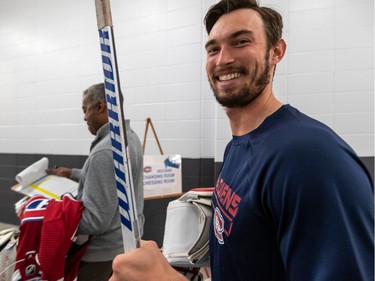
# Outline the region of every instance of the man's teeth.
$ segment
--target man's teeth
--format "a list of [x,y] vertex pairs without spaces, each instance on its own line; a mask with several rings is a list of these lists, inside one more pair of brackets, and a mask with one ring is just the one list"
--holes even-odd
[[240,77],[240,73],[234,73],[230,74],[219,76],[219,80],[222,81],[227,81]]

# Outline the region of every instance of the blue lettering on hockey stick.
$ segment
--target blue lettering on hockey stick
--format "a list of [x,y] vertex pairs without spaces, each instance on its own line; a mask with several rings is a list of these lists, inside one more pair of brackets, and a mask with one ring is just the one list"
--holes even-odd
[[120,124],[119,104],[118,104],[116,96],[116,73],[114,73],[114,67],[112,57],[110,41],[110,31],[100,30],[99,29],[100,43],[102,53],[103,73],[104,71],[105,81],[106,97],[111,134],[111,140],[113,151],[113,158],[114,160],[116,184],[118,191],[122,196],[119,196],[120,216],[122,224],[132,231],[132,220],[131,211],[129,205],[129,197],[125,187],[126,185],[126,175],[124,171],[125,168],[124,154],[125,145],[122,136],[122,132]]

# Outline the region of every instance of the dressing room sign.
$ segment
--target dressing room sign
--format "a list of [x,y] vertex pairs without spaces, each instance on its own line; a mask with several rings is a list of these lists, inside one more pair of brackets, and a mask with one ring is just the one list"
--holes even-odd
[[182,175],[181,155],[174,154],[176,155],[144,155],[144,197],[146,198],[158,196],[162,196],[171,195],[182,192],[182,186],[181,173]]

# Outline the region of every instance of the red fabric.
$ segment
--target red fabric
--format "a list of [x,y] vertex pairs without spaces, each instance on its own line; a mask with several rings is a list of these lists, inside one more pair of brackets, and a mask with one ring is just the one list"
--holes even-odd
[[43,280],[54,281],[61,280],[74,281],[78,273],[80,259],[86,250],[88,243],[78,246],[72,242],[74,235],[79,224],[83,209],[83,204],[67,195],[61,200],[46,199],[39,196],[31,198],[28,202],[21,221],[19,242],[17,250],[17,260],[25,258],[25,260],[16,265],[15,269],[24,281],[39,277]]

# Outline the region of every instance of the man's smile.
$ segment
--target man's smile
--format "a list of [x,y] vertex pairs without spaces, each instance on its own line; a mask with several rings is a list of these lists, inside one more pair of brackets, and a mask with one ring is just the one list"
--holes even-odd
[[240,77],[241,75],[240,73],[236,72],[237,73],[233,73],[219,76],[218,79],[221,82],[229,81]]

